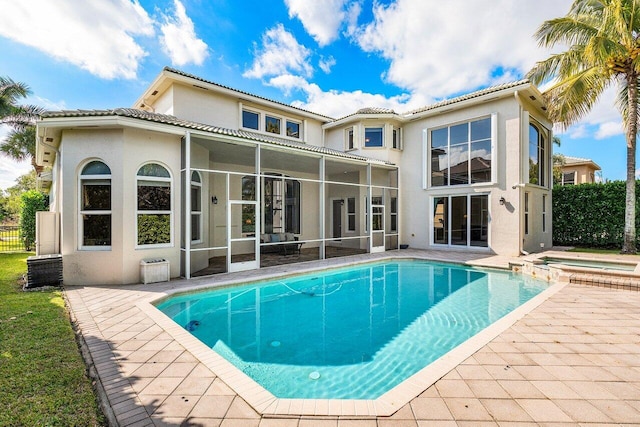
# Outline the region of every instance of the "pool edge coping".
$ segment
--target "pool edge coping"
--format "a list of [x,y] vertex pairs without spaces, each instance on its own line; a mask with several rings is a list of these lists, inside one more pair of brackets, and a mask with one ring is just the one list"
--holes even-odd
[[[348,416],[367,417],[388,416],[392,415],[481,348],[506,330],[568,284],[564,282],[550,283],[548,288],[493,323],[406,379],[376,399],[304,399],[278,398],[172,320],[152,304],[174,294],[191,292],[208,288],[246,283],[244,278],[218,284],[198,284],[185,288],[162,291],[137,303],[136,306],[224,382],[258,412],[265,416]],[[378,258],[374,262],[401,258],[412,259],[425,259],[411,256],[397,257]],[[284,275],[275,273],[265,275],[255,281],[260,281]],[[363,263],[355,261],[332,267],[341,267]],[[301,274],[327,267],[317,267],[298,272]],[[467,264],[453,263],[473,267]]]

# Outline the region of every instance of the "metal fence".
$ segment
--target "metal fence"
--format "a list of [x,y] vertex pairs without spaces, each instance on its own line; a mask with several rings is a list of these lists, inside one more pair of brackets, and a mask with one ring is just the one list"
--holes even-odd
[[0,225],[0,252],[20,252],[25,251],[24,243],[22,238],[21,227],[13,225]]

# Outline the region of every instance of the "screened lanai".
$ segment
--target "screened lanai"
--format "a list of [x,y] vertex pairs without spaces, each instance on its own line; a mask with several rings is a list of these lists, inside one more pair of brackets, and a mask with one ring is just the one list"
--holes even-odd
[[280,141],[269,142],[188,134],[183,138],[181,180],[182,190],[181,211],[181,275],[187,277],[254,269],[269,266],[394,249],[398,249],[398,171],[396,165],[317,147]]

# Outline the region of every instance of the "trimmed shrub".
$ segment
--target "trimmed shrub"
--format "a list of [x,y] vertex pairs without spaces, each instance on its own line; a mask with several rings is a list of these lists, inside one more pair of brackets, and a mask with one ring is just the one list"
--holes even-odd
[[[553,245],[594,247],[605,248],[619,248],[623,245],[626,181],[615,181],[603,184],[584,184],[572,186],[556,186],[553,190]],[[636,228],[640,230],[639,226],[640,212],[636,211]],[[636,191],[636,207],[640,198],[640,192]]]
[[36,211],[48,211],[48,198],[41,192],[34,190],[25,191],[21,196],[21,208],[20,223],[23,242],[24,242],[25,250],[31,251],[35,248],[36,226]]

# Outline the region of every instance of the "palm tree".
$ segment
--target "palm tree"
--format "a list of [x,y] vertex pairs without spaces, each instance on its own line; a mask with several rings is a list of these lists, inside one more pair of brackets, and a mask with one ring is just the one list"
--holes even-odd
[[5,140],[0,143],[0,152],[16,160],[24,160],[28,158],[34,159],[35,149],[35,121],[43,111],[41,107],[30,105],[19,105],[18,101],[23,98],[27,97],[31,92],[29,88],[26,84],[14,81],[8,77],[4,77],[0,76],[0,124],[4,125],[8,125],[11,129]]
[[638,126],[638,92],[640,81],[640,0],[575,0],[566,16],[546,21],[540,26],[535,35],[542,47],[569,46],[565,52],[551,55],[548,59],[537,63],[527,76],[536,84],[551,81],[551,86],[543,93],[548,102],[550,119],[566,128],[584,117],[592,108],[604,90],[615,84],[618,91],[617,106],[621,113],[626,133],[627,157],[625,226],[622,253],[636,253],[635,204],[635,175],[636,141]]

